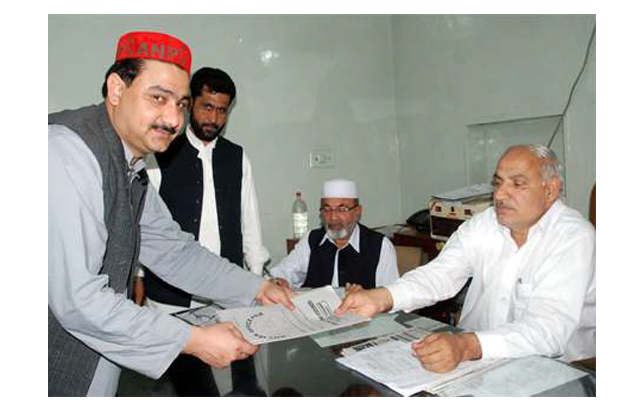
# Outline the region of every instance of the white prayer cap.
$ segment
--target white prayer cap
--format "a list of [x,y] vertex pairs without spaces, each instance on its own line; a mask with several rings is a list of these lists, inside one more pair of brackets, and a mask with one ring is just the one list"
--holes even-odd
[[322,198],[349,198],[354,199],[358,198],[357,192],[356,185],[353,181],[342,179],[333,179],[335,180],[326,181],[323,186]]

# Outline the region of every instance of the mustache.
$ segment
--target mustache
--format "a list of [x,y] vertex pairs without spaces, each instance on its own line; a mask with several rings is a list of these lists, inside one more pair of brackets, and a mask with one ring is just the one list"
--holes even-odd
[[213,123],[204,123],[199,126],[203,129],[209,127],[213,129],[214,130],[218,130],[219,128],[219,126],[217,124]]
[[178,131],[176,129],[168,125],[162,124],[155,124],[151,126],[154,129],[160,129],[165,131],[169,133],[170,134],[174,134]]

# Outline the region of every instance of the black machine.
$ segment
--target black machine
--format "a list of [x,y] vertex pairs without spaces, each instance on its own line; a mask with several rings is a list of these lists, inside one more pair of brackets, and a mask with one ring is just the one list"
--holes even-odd
[[429,209],[423,209],[416,212],[409,217],[406,221],[408,224],[414,226],[418,232],[425,233],[430,233],[430,214]]

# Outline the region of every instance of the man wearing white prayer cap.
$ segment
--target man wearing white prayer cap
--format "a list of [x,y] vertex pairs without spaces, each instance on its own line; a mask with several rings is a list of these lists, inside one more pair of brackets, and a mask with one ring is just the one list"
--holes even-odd
[[356,184],[352,181],[343,179],[334,179],[324,183],[320,206],[321,227],[311,231],[297,243],[293,251],[276,266],[271,269],[271,273],[280,285],[287,285],[295,288],[304,287],[319,287],[327,285],[342,287],[360,286],[368,289],[383,286],[399,279],[395,249],[389,239],[359,223],[363,209],[359,201]]

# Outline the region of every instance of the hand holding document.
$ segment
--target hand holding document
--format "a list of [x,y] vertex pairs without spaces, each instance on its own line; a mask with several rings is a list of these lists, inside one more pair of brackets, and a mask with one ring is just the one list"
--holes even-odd
[[295,308],[292,312],[280,304],[248,308],[230,309],[217,311],[218,321],[229,321],[234,323],[248,341],[253,344],[259,344],[306,336],[353,325],[371,320],[351,313],[346,313],[340,316],[335,315],[334,311],[339,305],[341,301],[331,286],[310,290],[296,296],[291,300]]

